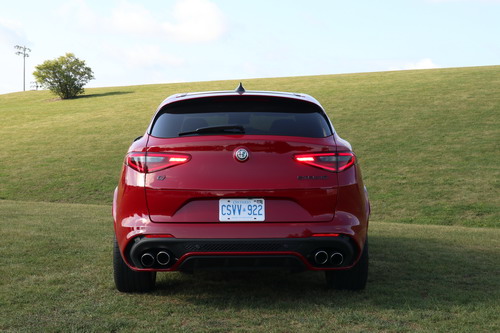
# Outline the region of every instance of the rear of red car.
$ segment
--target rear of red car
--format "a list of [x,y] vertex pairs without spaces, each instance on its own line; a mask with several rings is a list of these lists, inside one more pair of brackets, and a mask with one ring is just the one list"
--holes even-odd
[[324,111],[316,100],[306,95],[264,92],[240,92],[201,93],[171,96],[161,104],[144,136],[132,144],[125,158],[121,180],[115,192],[113,210],[116,236],[114,262],[116,286],[120,291],[145,291],[154,288],[155,273],[159,271],[236,270],[286,269],[292,271],[311,270],[326,270],[328,286],[344,289],[361,289],[365,286],[368,261],[366,241],[369,210],[368,200],[356,158],[348,143],[337,136]]

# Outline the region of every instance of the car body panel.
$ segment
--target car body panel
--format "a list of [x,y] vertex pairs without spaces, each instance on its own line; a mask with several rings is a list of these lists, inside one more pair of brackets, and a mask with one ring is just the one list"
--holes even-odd
[[[352,150],[348,142],[340,138],[331,125],[333,135],[323,138],[317,138],[265,135],[206,135],[171,138],[158,138],[150,135],[156,114],[143,137],[133,142],[128,151],[152,153],[164,152],[189,154],[191,158],[187,163],[151,173],[140,173],[124,163],[120,180],[114,194],[113,207],[114,228],[119,249],[126,264],[134,271],[168,271],[175,270],[191,259],[216,256],[251,257],[258,261],[261,256],[295,258],[302,262],[305,270],[345,270],[353,267],[360,258],[367,236],[370,207],[367,193],[358,163],[340,172],[333,172],[299,163],[293,159],[296,153],[343,152]],[[138,259],[130,257],[130,250],[139,243],[151,246],[158,243],[161,248],[166,248],[175,241],[186,240],[187,244],[194,244],[199,240],[216,243],[225,240],[238,240],[263,245],[268,240],[281,240],[285,247],[288,241],[294,239],[309,244],[324,244],[328,239],[333,248],[347,239],[352,252],[351,260],[338,267],[320,266],[311,263],[311,253],[304,250],[284,251],[231,251],[201,252],[192,250],[181,252],[174,258],[175,263],[167,268],[148,268],[137,265]],[[222,198],[262,198],[266,200],[266,220],[259,222],[220,222],[218,216],[218,201]],[[239,96],[243,94],[233,92],[208,92],[171,95],[158,108],[157,113],[170,104],[191,99],[202,99],[208,96]],[[310,102],[323,109],[313,97],[302,94],[271,92],[244,92],[245,96],[269,96]],[[234,158],[235,149],[244,148],[249,152],[249,159],[243,163]]]
[[[191,155],[190,161],[186,164],[146,174],[145,179],[146,197],[151,219],[156,222],[219,222],[218,213],[218,199],[223,198],[262,198],[266,200],[266,222],[328,221],[333,217],[336,199],[337,174],[303,165],[293,161],[294,154],[302,152],[329,151],[335,149],[333,138],[329,137],[321,140],[315,139],[314,144],[297,138],[287,141],[282,137],[260,136],[203,136],[189,138],[167,139],[149,138],[147,152],[180,152]],[[242,147],[250,153],[247,161],[239,162],[234,156],[234,152]]]

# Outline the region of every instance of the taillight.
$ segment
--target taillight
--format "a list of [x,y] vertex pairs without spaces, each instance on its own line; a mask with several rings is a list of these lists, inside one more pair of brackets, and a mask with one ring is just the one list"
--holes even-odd
[[172,167],[177,165],[186,163],[191,159],[190,155],[184,154],[161,153],[141,152],[132,152],[126,155],[126,164],[133,169],[142,173],[149,173]]
[[330,171],[337,172],[342,171],[348,168],[354,164],[356,159],[354,153],[350,152],[342,152],[340,153],[322,153],[300,154],[294,156],[294,159],[298,162],[324,169]]
[[144,238],[176,238],[173,235],[169,234],[149,234],[144,236],[146,237]]
[[341,234],[335,233],[315,233],[317,234],[312,234],[312,237],[337,237]]

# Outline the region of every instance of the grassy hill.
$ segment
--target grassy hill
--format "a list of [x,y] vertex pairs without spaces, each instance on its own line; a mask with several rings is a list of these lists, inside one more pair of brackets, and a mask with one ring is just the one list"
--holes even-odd
[[[373,212],[372,221],[430,224],[497,227],[500,219],[500,156],[499,152],[500,130],[500,66],[487,67],[444,69],[247,80],[243,82],[249,90],[278,90],[308,93],[317,98],[326,109],[339,134],[351,142],[362,164],[365,181],[371,196]],[[0,95],[0,139],[3,144],[0,154],[0,199],[98,204],[110,205],[125,151],[133,138],[143,133],[158,104],[172,93],[209,90],[230,90],[236,87],[237,81],[206,82],[88,89],[85,96],[72,100],[58,100],[46,90]]]
[[62,102],[43,90],[0,96],[0,240],[0,332],[122,331],[253,332],[499,332],[500,266],[500,167],[500,66],[485,67],[249,80],[245,80],[246,89],[296,91],[313,95],[324,105],[340,135],[352,142],[362,164],[365,181],[371,196],[373,212],[370,228],[370,270],[367,289],[360,293],[326,290],[321,272],[307,272],[292,275],[281,272],[236,274],[206,273],[191,276],[178,273],[158,274],[158,290],[148,294],[124,294],[116,291],[113,284],[111,257],[113,230],[110,205],[125,152],[132,139],[143,133],[157,105],[170,94],[186,91],[234,89],[236,81],[87,89],[87,96]]
[[419,225],[377,222],[370,226],[370,269],[367,290],[360,292],[326,290],[322,272],[307,272],[296,274],[281,272],[254,273],[250,272],[216,273],[209,272],[190,275],[175,273],[158,274],[157,291],[146,294],[124,294],[115,290],[112,277],[111,250],[113,235],[109,206],[1,200],[0,205],[0,238],[0,332],[315,332],[449,332],[458,333],[481,332],[499,332],[500,292],[500,229]]

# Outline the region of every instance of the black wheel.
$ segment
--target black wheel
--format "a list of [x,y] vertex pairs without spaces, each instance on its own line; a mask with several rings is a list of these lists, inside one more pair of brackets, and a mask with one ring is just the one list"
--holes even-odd
[[329,289],[330,288],[340,290],[361,290],[365,288],[367,280],[368,272],[369,261],[368,248],[368,240],[366,240],[361,257],[357,264],[349,270],[335,271],[325,271],[326,282]]
[[153,290],[155,288],[156,276],[156,272],[140,272],[134,271],[127,266],[122,257],[115,237],[114,241],[113,254],[114,280],[117,289],[122,292],[145,292]]

